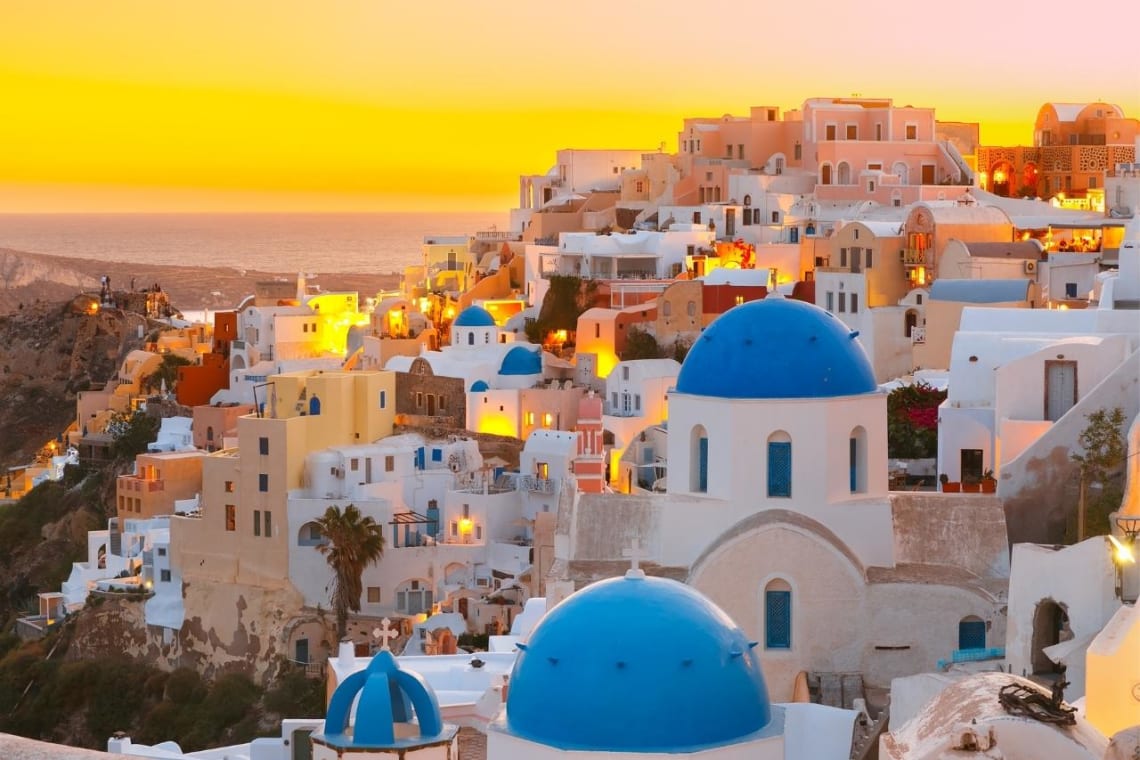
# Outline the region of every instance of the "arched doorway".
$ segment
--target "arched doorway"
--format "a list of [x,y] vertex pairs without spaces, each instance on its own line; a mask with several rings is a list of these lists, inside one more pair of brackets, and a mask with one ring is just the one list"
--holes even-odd
[[990,191],[997,195],[1005,197],[1009,197],[1011,188],[1011,179],[1014,173],[1012,165],[1007,161],[1001,161],[993,166],[991,170],[991,186]]
[[1046,599],[1039,602],[1034,612],[1031,660],[1032,673],[1045,675],[1059,672],[1060,667],[1050,659],[1044,650],[1049,647],[1071,638],[1073,634],[1069,626],[1069,620],[1065,607],[1051,599]]
[[916,310],[907,310],[904,317],[905,323],[905,335],[907,338],[911,338],[914,329],[917,325],[918,316]]
[[1029,162],[1023,167],[1021,182],[1018,192],[1018,196],[1031,198],[1040,196],[1038,189],[1039,178],[1037,165],[1033,162]]
[[892,164],[892,173],[898,177],[898,184],[904,186],[909,184],[909,167],[905,162],[899,161]]

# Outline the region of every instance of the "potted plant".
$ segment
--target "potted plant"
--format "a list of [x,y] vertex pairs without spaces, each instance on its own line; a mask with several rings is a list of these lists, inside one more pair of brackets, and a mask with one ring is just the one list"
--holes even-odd
[[981,493],[996,493],[996,479],[992,469],[984,471],[981,482]]
[[948,477],[944,472],[938,477],[941,485],[941,490],[946,493],[958,493],[961,489],[961,484],[958,482],[950,482]]

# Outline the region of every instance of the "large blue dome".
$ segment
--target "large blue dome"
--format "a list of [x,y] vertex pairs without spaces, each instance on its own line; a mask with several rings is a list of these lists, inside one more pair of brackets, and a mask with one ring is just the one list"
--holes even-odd
[[538,350],[531,350],[522,346],[515,346],[508,351],[502,361],[499,372],[500,375],[533,375],[542,373],[542,359]]
[[568,597],[544,617],[534,629],[514,666],[507,701],[507,728],[511,733],[533,742],[564,749],[625,752],[679,752],[736,742],[766,727],[772,711],[755,646],[722,610],[694,589],[673,580],[631,575],[597,582]]
[[694,343],[683,363],[675,389],[680,393],[733,399],[772,399],[833,397],[877,392],[877,388],[872,367],[862,347],[855,339],[857,332],[851,330],[832,314],[814,305],[795,300],[771,297],[734,307],[715,320]]
[[461,311],[453,322],[453,326],[462,327],[492,327],[496,325],[492,315],[488,311],[481,307],[472,305]]

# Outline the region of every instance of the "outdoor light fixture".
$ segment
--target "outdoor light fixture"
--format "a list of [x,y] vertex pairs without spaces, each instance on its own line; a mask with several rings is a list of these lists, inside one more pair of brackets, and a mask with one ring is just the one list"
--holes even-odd
[[[1129,584],[1131,593],[1129,598],[1125,598],[1125,569],[1127,565],[1136,566],[1135,548],[1137,536],[1140,535],[1140,516],[1116,517],[1116,526],[1123,535],[1123,541],[1109,534],[1108,538],[1113,550],[1112,558],[1116,569],[1116,575],[1117,595],[1123,603],[1135,602],[1135,583]],[[1135,577],[1135,566],[1128,574]]]

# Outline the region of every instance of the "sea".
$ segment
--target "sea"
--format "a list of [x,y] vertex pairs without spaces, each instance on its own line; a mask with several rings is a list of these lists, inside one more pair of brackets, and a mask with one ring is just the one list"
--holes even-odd
[[0,247],[36,253],[106,261],[186,266],[227,267],[293,274],[302,272],[390,274],[420,262],[422,240],[428,236],[469,235],[488,229],[506,229],[509,215],[505,212],[417,213],[245,213],[223,214],[0,214]]

